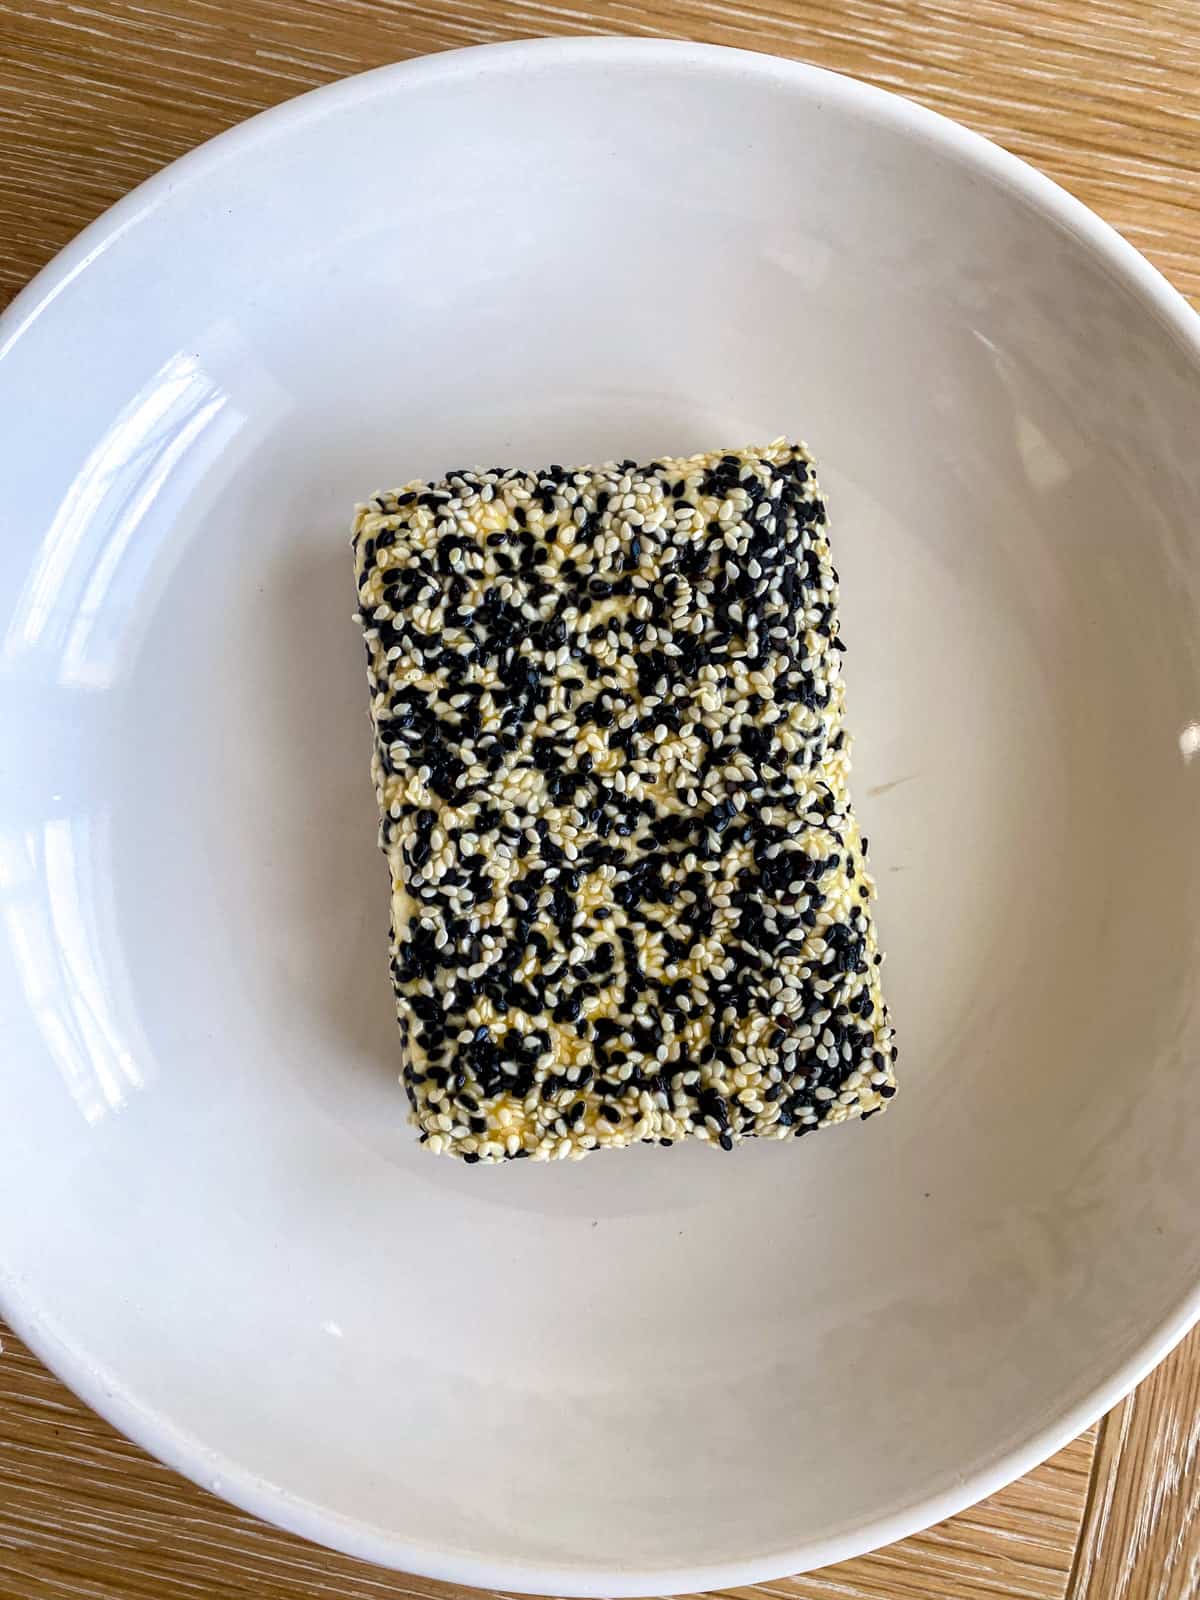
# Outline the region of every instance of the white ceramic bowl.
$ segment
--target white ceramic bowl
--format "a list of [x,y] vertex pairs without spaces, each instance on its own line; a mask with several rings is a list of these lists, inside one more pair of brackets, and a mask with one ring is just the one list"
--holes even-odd
[[[0,1000],[6,1035],[0,1093],[0,1257],[5,1314],[80,1394],[159,1455],[241,1505],[361,1556],[465,1583],[610,1596],[734,1585],[845,1557],[949,1513],[1031,1466],[1114,1401],[1186,1328],[1200,1305],[1200,1120],[1195,1069],[1200,898],[1200,345],[1195,317],[1132,249],[1042,177],[952,124],[861,85],[780,61],[683,45],[603,41],[512,46],[445,56],[347,81],[257,119],[165,171],[88,231],[20,299],[3,322],[0,583]],[[346,538],[351,503],[376,487],[459,464],[650,455],[761,440],[782,431],[806,436],[823,463],[843,579],[858,806],[874,844],[904,1087],[889,1117],[782,1148],[644,1150],[558,1167],[466,1168],[421,1153],[405,1125],[386,967],[387,874],[375,851],[364,685]]]

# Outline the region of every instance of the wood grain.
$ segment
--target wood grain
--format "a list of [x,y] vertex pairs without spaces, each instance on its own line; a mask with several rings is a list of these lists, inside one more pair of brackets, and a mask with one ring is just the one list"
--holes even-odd
[[956,117],[1038,164],[1121,229],[1187,294],[1200,297],[1200,174],[1197,170],[1196,106],[1200,101],[1200,24],[1195,0],[679,0],[591,0],[588,5],[528,0],[245,0],[235,8],[220,0],[0,0],[0,292],[9,296],[104,207],[169,160],[255,111],[346,73],[449,46],[547,33],[617,32],[694,38],[791,55],[856,74]]
[[[298,92],[365,67],[453,46],[541,34],[608,32],[676,36],[773,51],[853,73],[958,118],[1040,166],[1124,232],[1186,295],[1200,299],[1200,8],[1196,0],[588,0],[241,0],[0,0],[0,305],[90,220],[142,179],[207,137]],[[459,1591],[367,1567],[266,1527],[177,1478],[88,1412],[8,1333],[0,1363],[0,1600],[390,1599],[458,1600]],[[740,1593],[804,1600],[1200,1600],[1200,1335],[1195,1336],[1106,1421],[1041,1468],[980,1506],[924,1534],[838,1568]]]
[[1071,1600],[1196,1600],[1200,1595],[1200,1334],[1197,1330],[1105,1421],[1069,1594]]

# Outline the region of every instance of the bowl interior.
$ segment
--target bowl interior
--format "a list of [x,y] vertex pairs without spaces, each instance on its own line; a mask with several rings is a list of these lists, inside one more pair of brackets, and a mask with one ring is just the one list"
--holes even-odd
[[[844,1555],[989,1488],[1094,1410],[1184,1315],[1200,1275],[1200,1123],[1195,1096],[1200,708],[1198,355],[1115,252],[1006,164],[894,102],[776,62],[679,48],[565,45],[449,59],[343,86],[222,141],[142,194],[7,323],[0,605],[0,998],[6,1037],[0,1108],[0,1256],[6,1305],[83,1392],[200,1479],[316,1536],[419,1570],[504,1585],[658,1590]],[[346,535],[352,504],[376,488],[458,465],[641,457],[756,441],[802,435],[821,462],[842,577],[857,807],[872,843],[903,1083],[890,1115],[788,1148],[636,1150],[575,1165],[472,1170],[426,1157],[405,1127],[386,968],[387,877],[375,849],[364,682]]]

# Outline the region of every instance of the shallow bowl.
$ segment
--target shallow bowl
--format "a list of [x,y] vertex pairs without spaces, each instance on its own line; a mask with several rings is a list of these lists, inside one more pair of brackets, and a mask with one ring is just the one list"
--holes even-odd
[[[9,310],[0,356],[0,915],[0,1303],[19,1331],[81,1395],[151,1450],[233,1501],[320,1541],[423,1574],[506,1589],[618,1595],[737,1585],[849,1556],[951,1512],[1033,1465],[1108,1407],[1184,1330],[1200,1309],[1200,1114],[1195,1093],[1200,852],[1200,340],[1185,303],[1114,233],[1031,169],[946,121],[862,85],[782,61],[693,46],[608,40],[507,46],[444,56],[342,82],[254,120],[160,174],[85,233]],[[387,881],[376,847],[365,689],[346,535],[352,504],[376,488],[457,465],[643,457],[764,440],[802,435],[821,460],[842,576],[857,805],[872,842],[904,1087],[888,1116],[785,1147],[636,1149],[576,1165],[465,1168],[419,1151],[405,1123],[386,964]]]

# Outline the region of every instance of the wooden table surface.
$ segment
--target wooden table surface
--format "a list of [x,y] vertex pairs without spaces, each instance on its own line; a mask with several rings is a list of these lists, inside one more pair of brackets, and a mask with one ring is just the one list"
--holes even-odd
[[[447,47],[527,35],[596,32],[668,35],[774,51],[852,73],[949,114],[1038,165],[1113,223],[1197,304],[1200,292],[1200,0],[775,0],[347,0],[0,0],[0,306],[81,227],[140,180],[210,135],[305,89],[367,67]],[[75,1400],[7,1330],[0,1330],[0,1596],[5,1600],[182,1600],[250,1596],[271,1600],[360,1600],[453,1595],[455,1591],[328,1554],[232,1510],[149,1459]],[[938,1528],[862,1559],[755,1591],[789,1600],[1197,1600],[1200,1595],[1200,1332],[1105,1420],[1024,1480]]]

